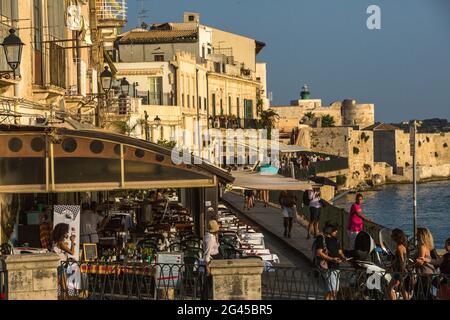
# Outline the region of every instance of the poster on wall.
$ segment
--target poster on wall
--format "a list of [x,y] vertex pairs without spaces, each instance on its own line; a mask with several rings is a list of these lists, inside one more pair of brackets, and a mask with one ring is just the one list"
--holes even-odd
[[70,246],[70,239],[69,239],[71,235],[75,235],[75,253],[73,256],[69,255],[69,257],[77,261],[79,260],[80,232],[80,217],[81,207],[76,205],[54,205],[54,226],[55,226],[61,223],[65,223],[69,225],[69,238],[66,239],[66,243],[69,248]]

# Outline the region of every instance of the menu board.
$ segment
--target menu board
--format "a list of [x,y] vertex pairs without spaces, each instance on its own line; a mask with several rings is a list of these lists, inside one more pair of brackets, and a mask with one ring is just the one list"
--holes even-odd
[[183,253],[158,253],[156,256],[156,268],[155,279],[158,287],[176,287],[181,279],[182,268],[183,262]]

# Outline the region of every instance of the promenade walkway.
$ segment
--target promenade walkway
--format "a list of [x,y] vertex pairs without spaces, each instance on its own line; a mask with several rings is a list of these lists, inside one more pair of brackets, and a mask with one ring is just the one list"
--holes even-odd
[[245,217],[257,224],[262,228],[282,241],[288,246],[297,251],[306,260],[311,262],[311,250],[313,242],[313,239],[307,240],[307,221],[301,221],[301,224],[294,223],[292,231],[292,238],[288,238],[284,237],[283,217],[281,213],[281,209],[270,206],[266,208],[258,200],[256,207],[252,208],[250,211],[244,210],[244,200],[242,196],[233,192],[226,192],[223,197],[223,201],[235,210],[239,211]]

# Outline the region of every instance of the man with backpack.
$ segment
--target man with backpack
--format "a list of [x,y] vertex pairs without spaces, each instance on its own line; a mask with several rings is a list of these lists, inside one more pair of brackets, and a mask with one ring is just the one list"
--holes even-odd
[[337,238],[338,226],[330,222],[327,222],[324,229],[324,235],[319,235],[314,242],[312,250],[313,254],[313,263],[319,270],[324,279],[326,292],[325,296],[325,300],[335,300],[339,289],[339,265],[343,262],[347,260],[343,252],[341,244]]

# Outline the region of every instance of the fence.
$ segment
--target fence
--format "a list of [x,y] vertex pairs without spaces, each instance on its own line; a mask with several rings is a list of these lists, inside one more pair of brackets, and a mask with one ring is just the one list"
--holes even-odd
[[[335,299],[340,300],[388,300],[392,299],[421,300],[450,300],[450,276],[437,274],[426,276],[420,276],[414,272],[393,274],[388,272],[369,272],[365,270],[346,269],[346,270],[320,272],[313,269],[304,272],[304,269],[280,267],[270,269],[262,274],[262,292],[263,300],[323,300],[327,291],[332,287],[337,289]],[[389,285],[394,277],[399,280],[399,285],[391,292]],[[338,282],[333,282],[331,275],[337,276]]]
[[130,264],[116,263],[92,263],[82,264],[75,262],[69,262],[62,265],[58,273],[59,288],[58,293],[59,298],[63,300],[70,299],[95,300],[199,300],[203,298],[205,281],[204,272],[197,264],[156,264],[134,263]]

